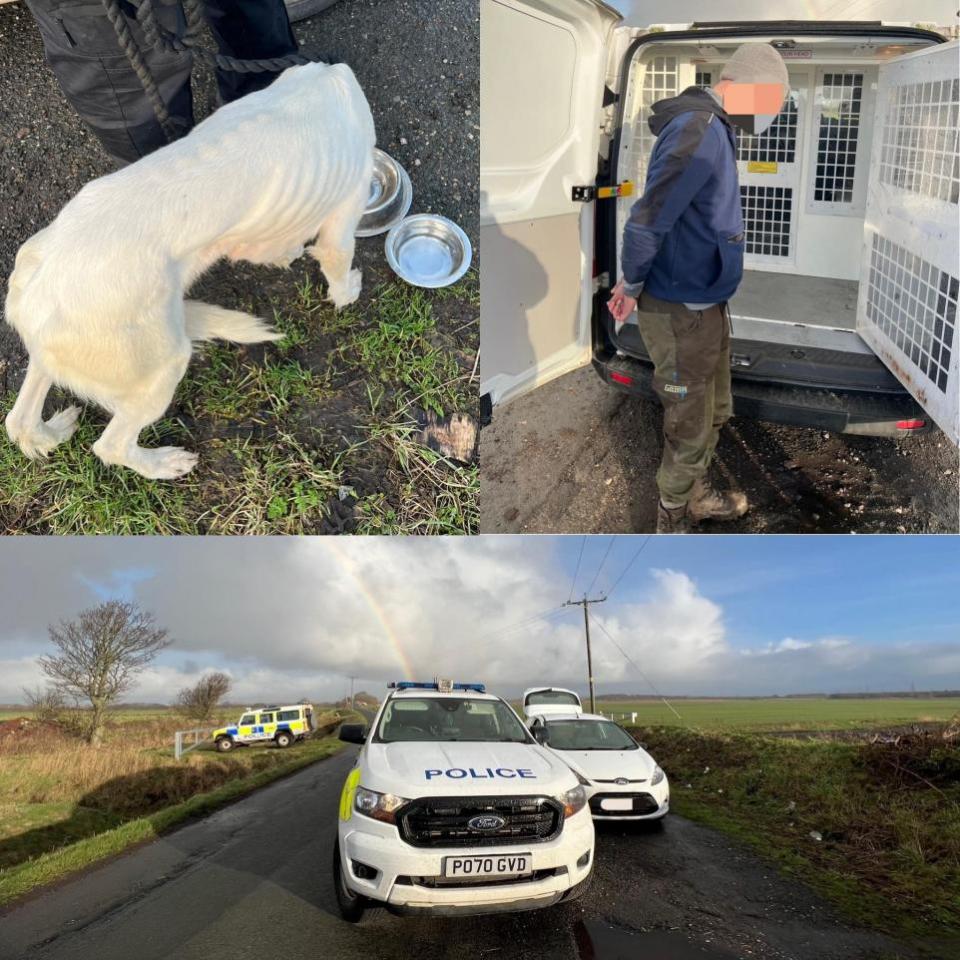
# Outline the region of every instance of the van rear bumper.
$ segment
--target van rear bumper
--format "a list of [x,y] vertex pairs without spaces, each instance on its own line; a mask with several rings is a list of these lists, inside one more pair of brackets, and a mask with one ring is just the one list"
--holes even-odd
[[[929,431],[931,423],[924,411],[908,393],[867,393],[779,383],[769,383],[737,376],[734,372],[732,382],[735,415],[794,426],[813,428],[839,433],[874,436],[905,437]],[[652,384],[653,364],[635,358],[599,351],[594,352],[593,367],[603,380],[621,391],[651,398],[656,396]]]

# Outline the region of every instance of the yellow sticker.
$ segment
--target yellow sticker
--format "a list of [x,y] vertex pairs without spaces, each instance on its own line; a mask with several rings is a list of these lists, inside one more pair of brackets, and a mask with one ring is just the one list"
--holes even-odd
[[748,161],[747,168],[747,173],[758,173],[769,174],[778,172],[778,162],[754,161]]
[[350,773],[346,779],[341,796],[339,814],[341,820],[347,821],[351,818],[353,804],[357,786],[360,778],[360,770],[357,766]]
[[597,187],[596,198],[601,199],[631,196],[634,191],[634,184],[630,181],[626,181],[613,187]]

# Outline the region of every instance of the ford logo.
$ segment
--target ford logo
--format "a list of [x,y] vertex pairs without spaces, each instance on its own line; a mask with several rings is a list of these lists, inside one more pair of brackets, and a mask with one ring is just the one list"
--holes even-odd
[[493,815],[480,815],[472,818],[466,823],[470,830],[478,831],[495,830],[503,827],[506,823],[505,819],[499,816]]
[[627,785],[630,781],[626,778],[621,777],[614,780],[615,785]]

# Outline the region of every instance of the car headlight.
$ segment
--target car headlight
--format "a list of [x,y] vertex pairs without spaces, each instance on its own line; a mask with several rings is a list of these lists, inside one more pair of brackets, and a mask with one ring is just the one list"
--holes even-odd
[[654,770],[653,775],[650,781],[651,785],[656,785],[662,782],[665,778],[665,774],[662,768],[658,764]]
[[396,811],[409,802],[407,799],[390,794],[380,793],[358,786],[355,793],[354,808],[358,813],[391,824],[396,822],[395,815]]
[[564,805],[564,813],[566,817],[572,816],[581,810],[587,803],[586,791],[582,785],[579,784],[567,791],[558,798],[559,802]]

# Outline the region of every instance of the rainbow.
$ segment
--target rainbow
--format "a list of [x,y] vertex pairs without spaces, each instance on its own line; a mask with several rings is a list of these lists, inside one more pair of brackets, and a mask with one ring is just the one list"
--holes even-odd
[[[368,607],[379,623],[394,653],[403,675],[397,679],[415,680],[414,668],[402,645],[399,637],[385,610],[374,592],[359,573],[347,550],[338,542],[336,537],[327,537],[325,543],[335,554],[343,571],[352,579],[358,591],[365,600]],[[353,539],[363,541],[363,537]]]

